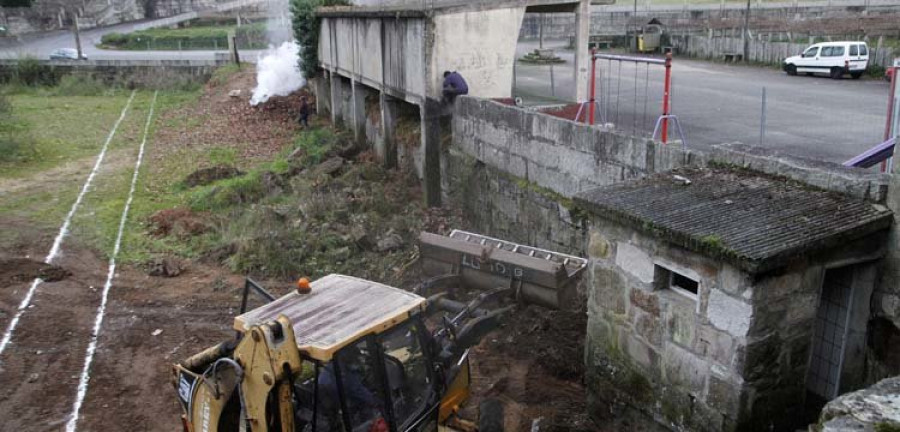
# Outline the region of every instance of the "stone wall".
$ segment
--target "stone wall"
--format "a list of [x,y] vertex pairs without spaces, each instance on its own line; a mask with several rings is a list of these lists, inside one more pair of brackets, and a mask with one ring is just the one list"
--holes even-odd
[[[622,400],[672,428],[703,431],[762,430],[794,430],[811,421],[805,418],[806,380],[818,302],[826,267],[841,265],[840,260],[855,259],[861,275],[871,275],[880,252],[877,238],[868,238],[834,251],[799,258],[787,267],[771,274],[751,275],[732,266],[680,248],[594,215],[589,224],[588,332],[586,346],[588,396],[593,408]],[[862,327],[862,331],[848,336],[846,360],[842,380],[842,391],[852,390],[863,385],[865,331],[872,280],[862,276],[853,292],[863,310],[851,316],[851,329]],[[666,288],[667,276],[665,268],[700,282],[696,300]],[[815,409],[817,401],[808,401]]]
[[[871,363],[879,363],[865,337],[872,334],[869,306],[877,260],[884,254],[882,237],[867,238],[836,250],[798,258],[789,266],[768,274],[751,275],[582,211],[571,197],[582,190],[625,181],[687,165],[730,165],[794,179],[818,187],[877,202],[886,202],[889,176],[799,158],[782,156],[739,144],[721,145],[707,155],[624,135],[492,101],[465,97],[457,99],[452,126],[453,142],[441,155],[444,195],[464,210],[472,231],[591,258],[586,290],[588,298],[587,383],[594,413],[605,404],[625,402],[670,427],[694,430],[758,430],[801,426],[814,320],[826,267],[857,265],[861,282],[869,281],[869,289],[856,289],[856,308],[850,329],[841,391],[853,390],[872,380]],[[657,264],[697,278],[702,284],[697,300],[657,289]]]

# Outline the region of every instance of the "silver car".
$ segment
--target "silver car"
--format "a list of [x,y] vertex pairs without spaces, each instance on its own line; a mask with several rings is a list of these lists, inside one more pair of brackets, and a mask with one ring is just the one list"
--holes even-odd
[[[77,50],[72,48],[61,48],[53,51],[49,56],[50,60],[77,60],[79,59]],[[86,55],[82,54],[80,58],[82,60],[86,60],[88,59]]]

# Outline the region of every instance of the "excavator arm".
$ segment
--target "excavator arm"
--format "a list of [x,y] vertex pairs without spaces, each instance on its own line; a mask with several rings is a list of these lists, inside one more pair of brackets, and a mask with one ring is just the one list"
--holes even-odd
[[204,351],[174,366],[175,385],[184,408],[183,422],[186,431],[214,431],[239,430],[242,423],[252,432],[267,432],[271,430],[294,431],[293,380],[302,370],[302,363],[296,345],[293,328],[286,317],[280,316],[274,321],[253,327],[239,338],[238,342],[225,342]]

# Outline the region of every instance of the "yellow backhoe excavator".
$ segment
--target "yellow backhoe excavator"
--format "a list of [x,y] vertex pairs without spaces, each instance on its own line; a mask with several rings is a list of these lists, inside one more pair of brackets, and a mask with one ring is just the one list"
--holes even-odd
[[[469,396],[470,374],[468,352],[518,302],[530,302],[558,308],[574,296],[576,279],[586,266],[584,259],[455,230],[447,237],[422,232],[419,242],[424,274],[431,277],[411,292],[355,277],[333,274],[310,283],[301,279],[295,291],[276,299],[248,278],[239,316],[234,319],[235,339],[218,344],[174,365],[173,381],[183,410],[182,421],[186,432],[266,431],[339,431],[358,432],[476,430],[477,426],[458,417],[456,413]],[[249,292],[257,292],[271,302],[248,312],[244,312]]]

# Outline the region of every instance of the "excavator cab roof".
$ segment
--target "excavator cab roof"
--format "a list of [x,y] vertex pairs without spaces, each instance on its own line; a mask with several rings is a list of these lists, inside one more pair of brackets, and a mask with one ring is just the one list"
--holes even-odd
[[332,273],[311,283],[311,292],[303,294],[294,291],[274,301],[236,317],[234,321],[234,329],[244,333],[254,326],[275,320],[279,315],[285,315],[292,323],[298,350],[313,359],[328,362],[338,350],[366,335],[380,333],[405,321],[416,312],[424,310],[427,299],[413,293],[368,280]]

